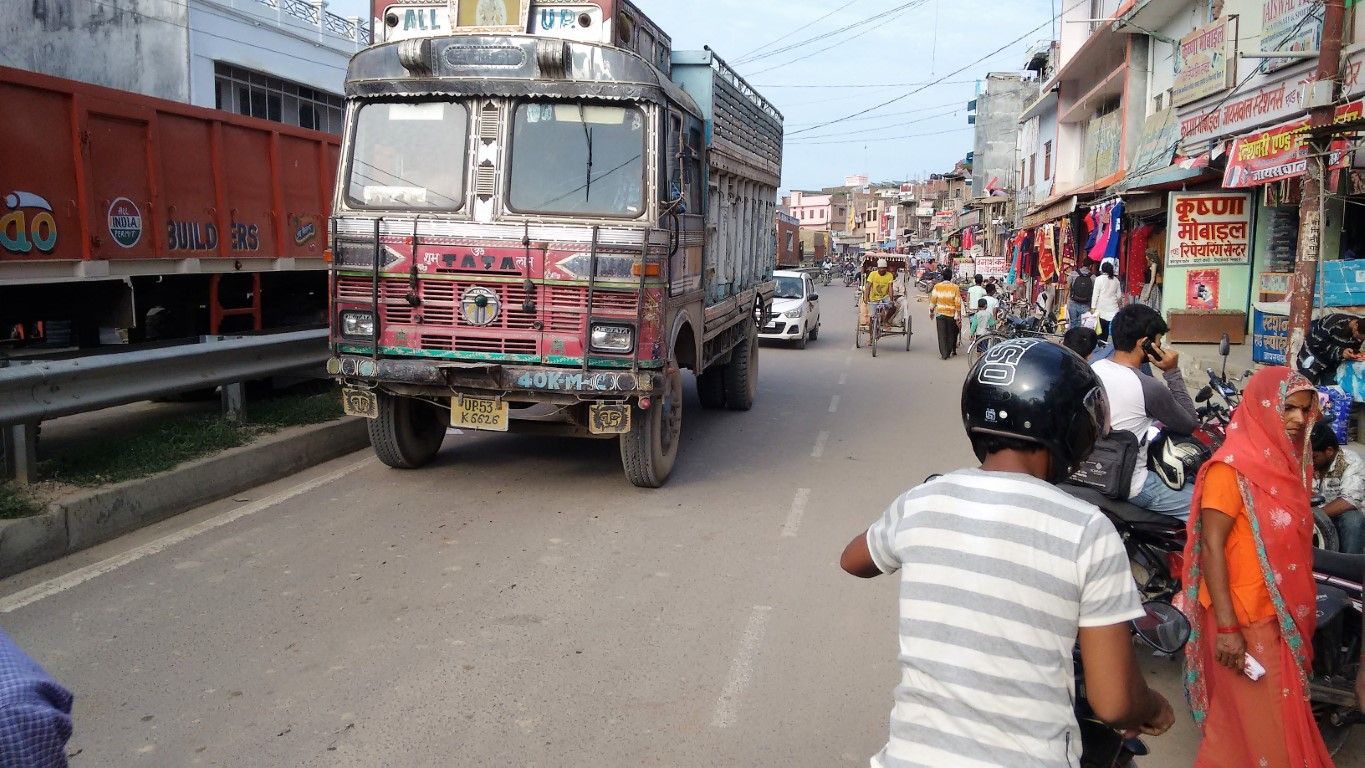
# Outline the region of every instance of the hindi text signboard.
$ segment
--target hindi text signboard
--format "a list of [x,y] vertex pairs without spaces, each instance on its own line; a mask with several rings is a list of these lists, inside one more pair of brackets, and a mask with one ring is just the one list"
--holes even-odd
[[1231,87],[1235,69],[1234,65],[1236,49],[1237,25],[1234,17],[1223,17],[1207,25],[1199,27],[1181,39],[1177,51],[1179,66],[1174,82],[1172,100],[1175,105],[1180,106],[1223,91]]
[[1168,202],[1168,228],[1169,236],[1165,261],[1166,266],[1245,264],[1249,262],[1252,201],[1250,193],[1228,192],[1194,193],[1184,192],[1170,192]]

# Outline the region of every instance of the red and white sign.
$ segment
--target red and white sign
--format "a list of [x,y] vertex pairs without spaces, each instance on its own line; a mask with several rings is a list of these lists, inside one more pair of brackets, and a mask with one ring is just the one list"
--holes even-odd
[[[1304,142],[1304,135],[1309,126],[1309,118],[1304,118],[1236,138],[1232,145],[1223,182],[1224,188],[1239,188],[1252,187],[1303,175],[1307,168],[1309,149]],[[1345,168],[1349,161],[1349,142],[1341,139],[1332,141],[1329,167],[1334,170]],[[1337,107],[1335,121],[1342,122],[1360,119],[1365,102],[1355,101]]]
[[1251,193],[1231,192],[1196,193],[1170,192],[1168,202],[1168,238],[1165,266],[1245,264],[1249,261],[1250,222],[1253,205]]

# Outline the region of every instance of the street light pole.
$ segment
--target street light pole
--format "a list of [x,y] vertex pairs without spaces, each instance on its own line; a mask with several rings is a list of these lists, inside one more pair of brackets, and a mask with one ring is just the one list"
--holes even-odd
[[[1306,338],[1311,323],[1322,237],[1323,218],[1322,213],[1328,164],[1322,156],[1330,148],[1331,136],[1314,137],[1311,141],[1314,169],[1303,177],[1299,210],[1299,232],[1294,276],[1290,286],[1289,343],[1286,362],[1292,366]],[[1316,71],[1315,83],[1331,83],[1331,98],[1316,100],[1310,112],[1311,129],[1332,125],[1335,114],[1334,102],[1338,92],[1344,16],[1344,0],[1324,0],[1322,37]]]

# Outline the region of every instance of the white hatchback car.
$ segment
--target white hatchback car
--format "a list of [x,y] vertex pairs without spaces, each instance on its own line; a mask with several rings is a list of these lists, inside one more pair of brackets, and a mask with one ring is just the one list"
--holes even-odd
[[759,338],[778,340],[795,341],[797,348],[804,349],[808,340],[817,340],[820,327],[819,299],[811,276],[805,272],[780,270],[774,272],[776,290],[772,304],[772,318],[767,324],[760,327]]

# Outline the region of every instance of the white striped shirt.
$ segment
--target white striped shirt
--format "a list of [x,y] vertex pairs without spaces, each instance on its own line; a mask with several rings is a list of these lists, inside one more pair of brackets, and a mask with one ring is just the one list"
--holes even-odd
[[1079,627],[1113,625],[1144,615],[1122,543],[1109,520],[1097,508],[1029,475],[972,469],[955,472],[921,485],[898,498],[868,531],[867,542],[875,564],[886,574],[900,569],[900,685],[896,688],[888,744],[870,761],[873,768],[981,768],[991,766],[1062,768],[1080,764],[1080,736],[1074,714],[1074,673],[1072,653]]

